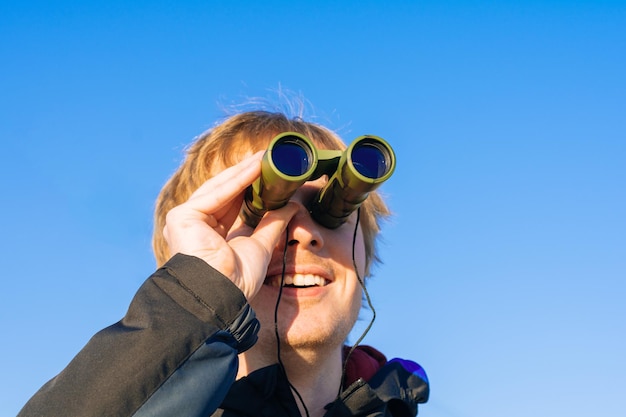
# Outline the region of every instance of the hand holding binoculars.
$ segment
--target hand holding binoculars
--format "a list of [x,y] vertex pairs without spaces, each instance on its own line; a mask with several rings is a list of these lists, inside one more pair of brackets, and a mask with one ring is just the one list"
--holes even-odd
[[344,150],[318,150],[306,136],[293,132],[284,132],[273,138],[263,156],[261,176],[247,189],[241,211],[241,215],[246,224],[255,228],[266,211],[277,209],[286,205],[298,188],[306,182],[315,180],[324,175],[328,175],[328,182],[309,204],[308,208],[313,219],[325,227],[333,229],[344,223],[349,215],[358,208],[371,192],[377,188],[392,175],[395,168],[395,155],[389,144],[380,137],[369,135],[358,137]]

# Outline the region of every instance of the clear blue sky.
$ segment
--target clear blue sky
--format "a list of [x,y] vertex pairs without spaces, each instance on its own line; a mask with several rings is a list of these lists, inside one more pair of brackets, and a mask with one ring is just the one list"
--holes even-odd
[[246,96],[272,96],[278,85],[303,94],[315,106],[316,120],[340,132],[347,141],[366,132],[385,137],[398,152],[398,170],[383,189],[396,216],[386,225],[381,254],[384,261],[369,285],[379,318],[365,341],[389,355],[413,358],[426,368],[432,383],[432,399],[419,413],[429,417],[623,416],[626,371],[626,2],[610,1],[445,2],[441,1],[178,1],[38,2],[26,0],[0,4],[0,138],[2,145],[0,227],[0,262],[2,266],[0,416],[12,416],[43,383],[60,371],[96,331],[120,319],[136,289],[155,267],[150,248],[152,207],[157,192],[180,161],[184,146],[221,116],[220,104],[238,103]]

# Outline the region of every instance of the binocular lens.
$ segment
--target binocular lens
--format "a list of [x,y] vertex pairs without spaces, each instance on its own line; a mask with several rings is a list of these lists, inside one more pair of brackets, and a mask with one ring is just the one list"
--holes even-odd
[[276,168],[285,175],[297,177],[302,175],[308,171],[311,165],[312,155],[306,143],[296,136],[286,136],[274,145],[272,152],[272,160]]
[[310,201],[308,208],[314,220],[325,227],[333,229],[338,227],[346,221],[349,215],[359,208],[367,196],[391,176],[395,166],[395,158],[392,148],[380,137],[369,135],[362,136],[356,139],[345,150],[317,149],[308,137],[296,132],[285,132],[274,137],[271,141],[261,163],[261,176],[247,189],[240,215],[248,226],[257,227],[265,212],[283,207],[306,181],[314,181],[326,174],[327,182]]
[[389,171],[391,158],[388,149],[382,146],[380,143],[372,141],[363,141],[354,148],[351,155],[352,163],[353,165],[360,174],[368,178],[376,179],[385,175]]

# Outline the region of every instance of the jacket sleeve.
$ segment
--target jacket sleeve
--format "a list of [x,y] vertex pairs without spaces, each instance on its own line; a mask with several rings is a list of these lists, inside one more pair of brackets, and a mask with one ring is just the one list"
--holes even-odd
[[238,363],[237,354],[251,347],[256,341],[259,324],[243,294],[232,282],[198,258],[178,254],[149,278],[137,292],[124,318],[119,322],[97,333],[60,374],[44,385],[27,403],[18,416],[131,416],[135,417],[177,415],[193,416],[208,415],[219,405],[236,377]]

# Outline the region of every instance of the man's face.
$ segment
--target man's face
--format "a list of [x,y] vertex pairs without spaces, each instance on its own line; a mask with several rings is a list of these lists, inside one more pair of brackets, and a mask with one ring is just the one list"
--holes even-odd
[[[300,205],[300,209],[290,222],[288,229],[285,268],[285,281],[277,315],[279,335],[284,345],[298,349],[314,349],[335,348],[342,345],[357,319],[361,304],[361,288],[354,270],[352,255],[353,237],[357,213],[352,214],[347,222],[336,229],[328,229],[313,221],[306,208],[308,203],[325,183],[326,179],[322,178],[303,185],[291,199]],[[285,244],[284,239],[274,250],[265,282],[259,293],[250,303],[262,324],[258,345],[275,349],[274,312],[280,288]],[[365,253],[362,233],[359,226],[355,246],[355,261],[362,277],[365,270]]]

